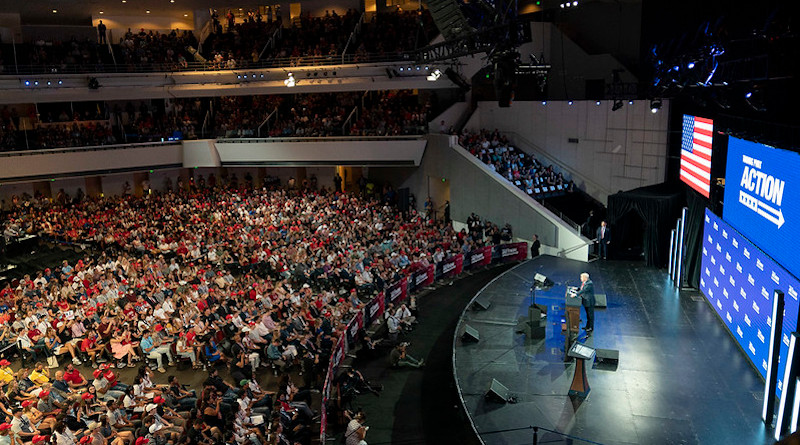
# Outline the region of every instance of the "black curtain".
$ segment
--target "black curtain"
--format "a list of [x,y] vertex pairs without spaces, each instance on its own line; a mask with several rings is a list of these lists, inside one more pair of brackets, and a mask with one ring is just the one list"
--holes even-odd
[[708,204],[708,200],[686,186],[687,217],[685,223],[684,232],[685,246],[684,244],[685,258],[684,267],[686,282],[690,287],[699,288],[699,279],[701,271],[701,262],[702,254],[701,250],[704,222],[705,209]]
[[[670,231],[674,226],[679,216],[684,199],[682,191],[673,185],[657,184],[611,195],[608,199],[608,223],[612,228],[613,240],[622,237],[641,237],[646,264],[650,266],[662,267],[666,265],[669,253],[669,243]],[[620,232],[614,232],[614,224],[629,212],[636,212],[644,222],[644,234],[630,229]]]

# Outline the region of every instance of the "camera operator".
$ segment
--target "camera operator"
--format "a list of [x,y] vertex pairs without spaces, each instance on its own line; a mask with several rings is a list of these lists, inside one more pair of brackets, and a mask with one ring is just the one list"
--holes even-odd
[[409,344],[406,342],[402,342],[395,347],[391,352],[389,358],[391,368],[408,367],[419,368],[424,366],[424,359],[418,360],[407,354],[406,350]]

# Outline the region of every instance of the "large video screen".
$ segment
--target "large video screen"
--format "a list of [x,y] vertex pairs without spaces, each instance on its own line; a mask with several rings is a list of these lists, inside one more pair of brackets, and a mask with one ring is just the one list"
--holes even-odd
[[[789,345],[789,334],[797,328],[798,294],[800,282],[766,255],[719,217],[706,210],[705,219],[701,277],[700,288],[747,356],[765,379],[766,375],[774,289],[781,289],[785,295],[784,316],[778,375],[782,380]],[[779,379],[777,395],[781,395],[782,383]]]
[[713,120],[684,114],[683,121],[680,166],[680,179],[708,199],[710,193],[713,128]]
[[800,234],[800,154],[730,137],[728,147],[723,216],[730,224],[794,275],[800,277],[800,256],[793,247]]

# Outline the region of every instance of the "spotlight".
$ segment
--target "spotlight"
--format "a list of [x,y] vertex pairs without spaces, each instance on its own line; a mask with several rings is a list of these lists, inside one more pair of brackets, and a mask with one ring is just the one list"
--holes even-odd
[[623,107],[623,103],[622,100],[615,100],[612,107],[612,111],[617,111]]
[[420,70],[420,66],[416,66],[416,70],[419,71]]
[[399,69],[399,70],[401,73],[404,69],[405,68],[401,66]]
[[562,9],[565,8],[565,4],[563,3],[561,3],[560,6]]
[[51,86],[52,82],[51,84],[51,81],[48,80],[47,83],[48,86]]
[[573,101],[571,100],[570,99],[567,103],[569,104],[567,105],[571,105],[569,106],[573,105]]
[[30,86],[30,81],[26,80],[24,82],[25,86]]
[[694,62],[690,62],[687,66],[688,69],[693,69],[695,67],[695,63]]
[[578,1],[573,1],[572,5],[573,7],[577,7],[578,5]]
[[429,70],[429,66],[425,66],[425,70]]
[[34,81],[34,86],[38,86],[39,85],[39,81]]
[[545,101],[547,100],[543,101],[540,103],[544,106],[548,105],[547,104],[547,101]]
[[661,110],[662,105],[662,101],[659,99],[654,99],[650,101],[650,109],[653,114],[657,113],[660,108]]
[[629,100],[628,103],[629,105],[633,105],[634,104],[634,100]]
[[408,66],[407,69],[407,71],[412,71],[412,67],[410,66]]
[[601,105],[601,101],[599,100],[596,101],[596,106],[600,106]]
[[745,98],[748,99],[750,99],[752,97],[753,93],[749,91],[745,94]]
[[674,67],[673,65],[673,71],[679,72],[678,71],[680,70],[680,66],[679,65],[675,65]]
[[243,77],[241,75],[237,75],[237,79],[241,79]]

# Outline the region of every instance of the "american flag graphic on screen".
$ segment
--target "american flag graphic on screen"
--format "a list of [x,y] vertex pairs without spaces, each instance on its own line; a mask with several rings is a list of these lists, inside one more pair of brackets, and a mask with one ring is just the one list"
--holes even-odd
[[680,170],[680,179],[707,198],[710,194],[711,164],[713,120],[694,116],[684,115],[683,119],[682,142]]

